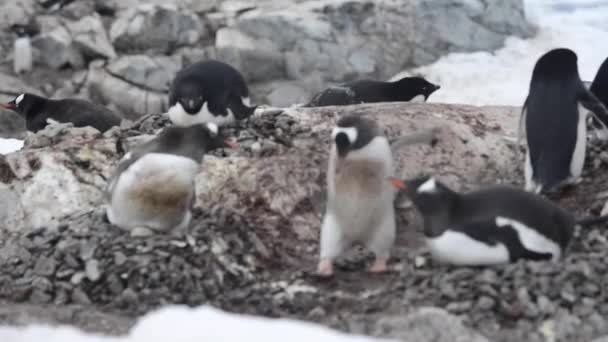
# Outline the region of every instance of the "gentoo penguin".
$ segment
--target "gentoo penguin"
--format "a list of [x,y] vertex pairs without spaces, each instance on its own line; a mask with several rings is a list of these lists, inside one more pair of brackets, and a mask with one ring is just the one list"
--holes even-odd
[[529,92],[523,107],[520,126],[525,132],[527,143],[525,167],[525,190],[538,193],[556,186],[565,181],[575,181],[580,177],[584,163],[587,137],[586,112],[582,107],[594,113],[601,118],[608,120],[608,112],[598,99],[584,86],[579,76],[576,53],[568,49],[560,48],[549,51],[539,58],[533,70]]
[[173,126],[165,128],[157,137],[136,147],[125,154],[120,161],[114,174],[109,181],[106,190],[108,205],[106,209],[106,217],[109,222],[123,229],[131,231],[142,229],[158,232],[180,232],[187,228],[191,219],[191,211],[194,201],[194,179],[199,170],[203,155],[212,150],[225,147],[236,148],[235,144],[226,139],[218,130],[218,126],[212,123],[205,123],[185,127]]
[[431,83],[421,77],[405,77],[401,79],[393,82],[387,82],[368,80],[360,80],[343,84],[328,88],[315,95],[305,107],[311,107],[358,104],[363,103],[386,102],[425,102],[431,94],[441,87]]
[[539,195],[506,186],[494,186],[466,193],[455,192],[433,177],[425,176],[405,181],[392,178],[388,180],[397,188],[404,190],[422,216],[426,241],[432,255],[437,261],[459,265],[488,265],[512,262],[519,259],[542,260],[557,260],[562,256],[570,241],[576,224],[588,225],[606,221],[606,217],[577,221],[571,214]]
[[[592,93],[600,100],[605,107],[608,107],[608,58],[606,58],[598,70],[594,79],[589,88]],[[608,128],[608,119],[601,120],[598,117],[597,120],[602,124],[604,129]]]
[[26,122],[26,128],[34,133],[45,128],[49,124],[54,122],[65,123],[71,122],[76,127],[80,127],[91,126],[102,132],[104,132],[114,126],[120,125],[121,119],[111,111],[104,107],[81,99],[63,99],[55,100],[28,93],[23,93],[10,102],[5,104],[0,104],[0,108],[12,110],[23,116]]
[[170,90],[168,116],[175,125],[184,126],[200,123],[210,122],[220,125],[247,118],[254,113],[256,107],[249,107],[249,90],[242,75],[233,67],[225,63],[213,59],[192,64],[179,71],[172,83]]
[[328,276],[333,273],[333,260],[354,243],[362,243],[375,253],[376,258],[369,270],[373,272],[381,272],[386,270],[386,265],[395,237],[394,199],[396,191],[385,180],[393,171],[393,159],[389,142],[378,125],[373,120],[360,116],[345,116],[339,120],[331,135],[332,143],[328,164],[327,181],[327,205],[321,228],[320,245],[320,260],[318,266],[318,274]]
[[20,25],[13,25],[12,29],[17,37],[14,42],[14,46],[13,67],[15,74],[18,74],[31,71],[33,62],[31,40],[28,32],[27,27]]

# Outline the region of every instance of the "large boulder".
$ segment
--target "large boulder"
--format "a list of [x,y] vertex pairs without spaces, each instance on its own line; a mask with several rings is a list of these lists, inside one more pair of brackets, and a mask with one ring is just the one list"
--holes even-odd
[[[439,143],[433,148],[428,146],[404,147],[396,151],[397,176],[404,177],[431,171],[450,185],[463,187],[509,179],[517,167],[515,153],[505,136],[506,132],[514,132],[516,116],[506,108],[490,110],[472,107],[441,105],[410,105],[386,104],[309,109],[291,109],[277,117],[255,117],[250,121],[251,129],[236,130],[243,149],[227,157],[207,156],[196,183],[197,205],[204,208],[216,205],[242,213],[261,228],[275,229],[279,224],[303,238],[312,238],[317,235],[324,203],[326,163],[329,145],[329,132],[339,116],[346,114],[368,114],[380,122],[389,137],[435,128],[439,129]],[[2,222],[6,229],[14,231],[61,224],[63,216],[97,209],[103,202],[101,190],[118,160],[114,138],[104,138],[93,130],[84,128],[54,131],[35,135],[36,139],[27,140],[23,150],[8,155],[0,173],[5,174],[3,196],[15,203],[15,208],[10,209],[12,220]],[[46,133],[52,137],[42,139]]]
[[128,119],[136,119],[142,115],[154,113],[164,112],[167,107],[169,86],[175,74],[182,67],[180,58],[162,56],[150,57],[143,55],[127,55],[105,64],[101,60],[90,64],[86,87],[91,97],[102,103],[115,105],[119,111]]
[[[533,28],[525,21],[522,1],[476,1],[453,0],[449,1],[433,0],[402,2],[386,0],[342,0],[338,1],[305,1],[288,5],[260,6],[237,17],[234,26],[218,31],[215,46],[223,50],[234,49],[247,56],[271,56],[272,61],[283,56],[285,67],[275,61],[278,73],[284,71],[289,79],[300,79],[314,73],[320,73],[327,82],[339,82],[358,77],[387,78],[408,67],[430,63],[446,53],[498,49],[506,38],[513,35],[523,37],[531,35]],[[234,62],[243,69],[251,69],[248,58],[235,59]]]
[[171,5],[161,5],[143,4],[119,13],[119,17],[112,25],[110,32],[110,37],[116,48],[122,52],[133,52],[149,50],[165,53],[171,52],[180,46],[193,45],[206,36],[207,32],[196,15],[185,11],[181,11]]

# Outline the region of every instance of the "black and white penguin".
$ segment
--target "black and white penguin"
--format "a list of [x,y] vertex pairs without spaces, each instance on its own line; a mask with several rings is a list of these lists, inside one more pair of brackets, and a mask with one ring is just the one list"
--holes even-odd
[[191,211],[194,201],[194,180],[200,168],[204,154],[212,150],[225,147],[236,148],[235,144],[226,139],[219,131],[217,124],[208,123],[183,127],[175,126],[167,127],[156,137],[127,152],[120,161],[114,174],[109,181],[106,190],[106,197],[108,204],[106,208],[106,217],[109,222],[121,228],[132,232],[138,229],[145,231],[162,232],[181,232],[188,227],[191,217]]
[[16,38],[13,45],[14,49],[13,60],[13,69],[15,74],[19,74],[31,71],[33,64],[33,56],[30,35],[30,31],[26,25],[13,25],[11,28],[15,34]]
[[329,159],[327,177],[327,205],[321,229],[320,244],[320,259],[317,270],[320,275],[328,276],[333,273],[333,260],[354,243],[362,243],[374,253],[376,258],[369,270],[373,272],[382,272],[386,270],[386,266],[395,237],[394,199],[396,191],[385,180],[393,171],[393,158],[389,142],[375,121],[361,116],[345,116],[339,120],[331,135],[332,143]]
[[201,123],[210,122],[220,125],[247,118],[253,114],[256,107],[250,107],[249,91],[243,76],[233,67],[225,63],[213,59],[189,65],[178,72],[170,88],[168,116],[175,125],[186,126]]
[[586,122],[587,112],[584,107],[599,117],[608,119],[608,112],[598,99],[585,87],[579,76],[576,55],[572,50],[561,48],[552,50],[540,57],[533,70],[529,92],[523,107],[520,126],[524,130],[527,144],[525,167],[525,190],[539,193],[544,190],[548,190],[566,181],[576,181],[581,175],[585,158],[587,130]]
[[23,93],[10,102],[5,104],[0,104],[0,108],[8,109],[18,113],[26,120],[26,128],[30,131],[34,133],[45,128],[49,124],[56,123],[73,123],[75,127],[80,127],[91,126],[102,132],[106,131],[112,127],[120,125],[121,119],[111,111],[104,107],[81,99],[61,99],[55,100],[28,93]]
[[[598,70],[594,79],[591,83],[589,87],[590,91],[600,100],[605,107],[608,107],[608,58],[606,58]],[[603,120],[594,116],[594,118],[602,127],[602,139],[604,140],[608,139],[608,118]]]
[[441,87],[432,83],[421,77],[405,77],[401,79],[393,82],[387,82],[368,80],[360,80],[330,87],[315,95],[305,107],[331,106],[381,102],[426,102],[430,95]]
[[426,176],[404,181],[392,178],[390,182],[397,188],[403,190],[412,201],[422,216],[426,241],[433,258],[441,262],[459,265],[487,265],[508,263],[520,259],[557,261],[564,253],[572,238],[575,225],[589,225],[606,221],[606,217],[588,219],[577,221],[571,214],[539,195],[506,186],[494,186],[466,193],[459,193],[452,190],[433,177]]

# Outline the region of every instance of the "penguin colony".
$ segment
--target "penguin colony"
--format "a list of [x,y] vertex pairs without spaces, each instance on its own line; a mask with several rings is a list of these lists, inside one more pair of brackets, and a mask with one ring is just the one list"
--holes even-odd
[[[539,58],[533,69],[528,94],[524,102],[520,120],[520,133],[525,140],[525,187],[497,186],[459,194],[431,175],[407,180],[394,179],[393,147],[379,123],[363,115],[350,115],[340,118],[331,132],[327,178],[327,204],[320,231],[318,275],[332,276],[334,260],[355,243],[361,243],[376,255],[368,270],[373,273],[386,271],[396,232],[394,199],[399,191],[404,192],[422,217],[427,246],[436,261],[458,265],[489,265],[513,262],[520,259],[557,261],[565,254],[574,234],[575,228],[608,221],[608,217],[578,219],[546,198],[546,193],[567,184],[576,184],[581,174],[585,158],[588,117],[605,130],[608,122],[608,58],[601,67],[592,83],[586,85],[579,77],[576,54],[572,50],[561,48],[549,51]],[[159,233],[179,233],[188,229],[195,197],[194,180],[201,167],[204,154],[215,149],[236,148],[236,144],[222,134],[222,126],[238,120],[245,120],[256,114],[258,107],[250,104],[248,87],[241,73],[232,66],[217,60],[208,60],[189,65],[177,73],[170,88],[167,115],[173,125],[165,128],[154,138],[125,152],[107,186],[105,219],[113,225],[132,232]],[[102,106],[78,99],[49,99],[33,94],[21,94],[0,107],[18,112],[25,119],[28,130],[35,132],[54,122],[71,122],[78,127],[91,126],[103,132],[121,123],[119,117]],[[419,77],[407,77],[393,82],[361,80],[330,87],[313,96],[305,107],[381,102],[424,102],[441,87]],[[15,65],[15,73],[29,71],[32,62],[24,58],[23,64]],[[26,46],[24,29],[16,28],[19,37],[15,48]],[[420,143],[417,138],[405,144]]]

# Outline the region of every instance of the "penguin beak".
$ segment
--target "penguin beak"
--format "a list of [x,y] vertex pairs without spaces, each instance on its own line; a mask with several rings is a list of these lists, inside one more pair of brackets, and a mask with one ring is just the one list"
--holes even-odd
[[404,190],[406,187],[405,183],[403,181],[396,178],[389,178],[388,180],[396,189],[400,190]]
[[228,147],[232,149],[238,149],[238,144],[227,139],[223,141],[227,148]]
[[8,102],[10,103],[2,104],[0,102],[0,108],[3,108],[9,110],[15,110],[16,108],[14,102]]

